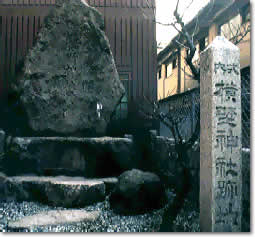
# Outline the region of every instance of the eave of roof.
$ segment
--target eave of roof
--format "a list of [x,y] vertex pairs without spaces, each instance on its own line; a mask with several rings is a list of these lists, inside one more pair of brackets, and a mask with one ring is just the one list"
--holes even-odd
[[191,94],[195,92],[195,93],[199,93],[200,91],[201,90],[197,87],[198,88],[194,88],[190,90],[177,94],[172,95],[160,100],[159,101],[160,104],[174,100],[178,99],[179,98],[184,98],[182,97],[190,94]]
[[[198,12],[198,14],[189,22],[185,25],[186,28],[189,33],[193,28],[194,30],[195,25],[198,24],[199,29],[198,33],[206,29],[214,22],[218,21],[224,15],[225,11],[231,7],[235,8],[234,10],[233,8],[234,15],[238,9],[245,5],[249,3],[249,0],[210,0],[210,2]],[[179,47],[179,44],[175,41],[180,39],[180,34],[179,34],[174,37],[166,47],[161,51],[160,52],[157,57],[158,65],[161,65],[164,61],[170,57],[172,53],[171,50]]]

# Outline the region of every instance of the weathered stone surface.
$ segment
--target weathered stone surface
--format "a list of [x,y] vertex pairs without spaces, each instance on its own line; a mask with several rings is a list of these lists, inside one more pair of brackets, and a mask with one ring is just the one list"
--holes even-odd
[[154,173],[158,175],[162,181],[170,187],[179,190],[182,186],[183,181],[182,172],[182,168],[177,160],[177,154],[175,151],[175,147],[174,142],[170,139],[165,137],[152,135],[150,141],[149,151],[145,158],[143,162],[143,169]]
[[239,48],[223,37],[217,37],[206,49],[201,55],[200,104],[200,117],[201,125],[200,148],[200,227],[202,231],[209,232],[241,232],[242,198],[242,167],[241,148],[242,144],[241,135],[241,91],[240,68],[240,53]]
[[108,177],[120,175],[123,171],[137,167],[137,161],[134,146],[132,140],[125,138],[111,138],[107,137],[97,138],[75,138],[71,137],[67,138],[55,137],[48,138],[42,137],[36,138],[15,138],[11,139],[7,146],[8,154],[5,160],[5,170],[8,175],[13,175],[33,173],[39,175],[60,175],[81,176],[93,178],[98,177]]
[[105,186],[105,189],[106,195],[109,195],[115,188],[118,183],[118,178],[114,177],[107,177],[105,178],[94,179],[92,180],[100,181],[104,182]]
[[104,200],[105,196],[105,185],[103,181],[99,180],[84,179],[83,177],[66,177],[64,176],[52,177],[24,176],[17,176],[13,177],[9,177],[6,183],[6,190],[5,197],[11,197],[16,200],[21,201],[38,201],[49,205],[67,207],[81,207],[95,203]]
[[5,200],[6,198],[5,193],[6,195],[7,189],[5,188],[7,188],[6,184],[7,184],[8,179],[6,175],[4,173],[0,172],[0,201]]
[[103,19],[100,13],[80,0],[60,0],[57,5],[46,19],[40,32],[36,43],[26,58],[24,70],[24,77],[19,80],[20,82],[18,88],[22,93],[20,98],[27,115],[30,127],[38,134],[45,136],[48,134],[76,135],[103,135],[112,113],[124,93],[124,88],[119,79],[112,54],[110,50],[109,42],[105,35]]
[[176,160],[176,155],[174,152],[174,145],[169,138],[154,136],[148,138],[150,139],[141,138],[140,141],[126,138],[112,138],[108,137],[96,138],[75,138],[71,137],[67,138],[55,137],[47,138],[43,137],[31,138],[33,137],[8,139],[7,147],[8,155],[5,160],[5,172],[9,175],[13,175],[33,173],[38,175],[55,176],[59,175],[76,176],[81,176],[93,178],[96,177],[104,177],[119,176],[122,172],[134,168],[146,170],[157,174],[163,182],[173,187],[179,187],[182,181],[180,175],[181,171]]
[[5,138],[6,140],[5,132],[4,131],[0,129],[0,161],[1,159],[4,154]]
[[8,230],[11,231],[23,231],[26,229],[30,229],[34,227],[62,225],[67,224],[76,224],[84,222],[92,222],[92,223],[98,219],[100,215],[100,211],[95,211],[89,212],[81,210],[54,210],[45,212],[29,216],[26,216],[19,220],[10,222],[8,224]]
[[124,215],[144,213],[150,211],[154,209],[162,208],[166,202],[166,194],[163,186],[158,176],[152,173],[148,172],[144,172],[136,169],[134,169],[125,172],[119,176],[119,180],[114,191],[110,196],[110,204],[112,209],[117,213],[124,214]]

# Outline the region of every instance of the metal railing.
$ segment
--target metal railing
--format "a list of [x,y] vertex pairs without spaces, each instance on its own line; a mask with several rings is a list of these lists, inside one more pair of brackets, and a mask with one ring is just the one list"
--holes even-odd
[[[184,140],[188,140],[193,133],[195,129],[196,124],[199,118],[199,114],[200,96],[199,88],[196,88],[189,91],[183,93],[168,97],[160,101],[160,108],[161,112],[166,113],[170,112],[171,116],[174,121],[178,121],[178,128]],[[164,136],[172,137],[170,130],[161,123],[160,130],[160,134]]]
[[249,67],[244,69],[241,72],[241,97],[242,115],[242,147],[245,148],[250,148],[250,69]]

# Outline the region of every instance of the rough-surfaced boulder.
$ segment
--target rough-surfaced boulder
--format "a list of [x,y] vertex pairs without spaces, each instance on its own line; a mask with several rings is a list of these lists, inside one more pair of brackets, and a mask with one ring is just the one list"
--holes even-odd
[[96,10],[80,0],[59,0],[57,5],[46,18],[35,45],[30,51],[26,58],[24,68],[24,77],[19,80],[18,89],[21,93],[20,99],[28,118],[29,125],[33,131],[43,135],[50,134],[82,136],[103,135],[110,118],[118,103],[123,95],[125,90],[119,78],[110,48],[109,42],[104,32],[104,23],[101,14]]
[[109,199],[111,207],[116,213],[127,215],[139,214],[147,212],[156,209],[162,208],[166,204],[167,200],[166,194],[163,186],[158,176],[152,173],[148,172],[144,172],[136,169],[132,169],[121,174],[118,179],[118,183],[116,186]]

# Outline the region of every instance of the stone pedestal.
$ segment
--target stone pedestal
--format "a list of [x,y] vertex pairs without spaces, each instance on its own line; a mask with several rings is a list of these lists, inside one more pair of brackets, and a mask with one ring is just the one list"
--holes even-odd
[[242,189],[241,166],[241,92],[240,69],[240,49],[223,37],[218,36],[201,55],[201,79],[200,94],[201,98],[200,111],[201,120],[200,161],[200,223],[201,231],[210,232],[241,232],[241,193]]

